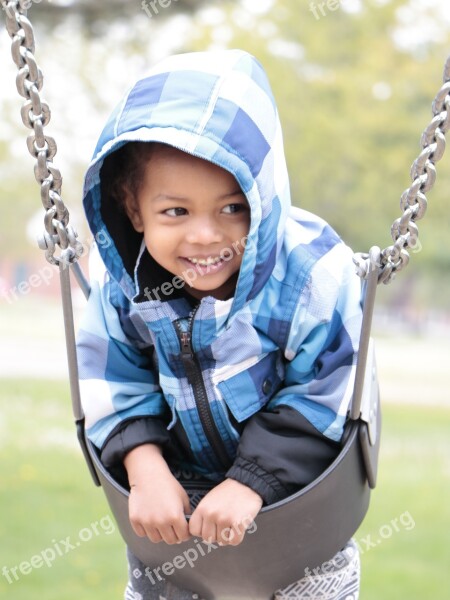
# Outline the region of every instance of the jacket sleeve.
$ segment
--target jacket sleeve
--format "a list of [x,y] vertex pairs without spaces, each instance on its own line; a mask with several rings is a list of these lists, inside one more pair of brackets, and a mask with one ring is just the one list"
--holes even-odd
[[153,346],[143,324],[130,317],[129,302],[115,281],[110,279],[98,256],[94,269],[91,268],[91,291],[77,337],[77,349],[81,397],[85,418],[87,436],[98,449],[103,450],[106,443],[115,436],[115,443],[105,455],[108,463],[118,461],[134,446],[147,442],[164,443],[168,435],[166,428],[167,420],[167,406],[160,389],[153,359]]
[[236,459],[226,475],[247,485],[259,493],[268,505],[311,483],[333,460],[337,455],[352,396],[361,323],[360,282],[351,265],[344,261],[340,271],[331,273],[319,263],[312,271],[306,293],[298,300],[290,328],[285,354],[285,374],[283,386],[262,410],[249,419],[242,433]]

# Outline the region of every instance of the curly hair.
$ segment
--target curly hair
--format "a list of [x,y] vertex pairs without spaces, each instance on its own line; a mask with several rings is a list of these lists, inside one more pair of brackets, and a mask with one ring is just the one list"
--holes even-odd
[[129,142],[110,154],[105,159],[100,172],[102,203],[108,203],[113,202],[120,211],[126,212],[125,202],[125,198],[129,198],[136,199],[144,179],[145,169],[156,147],[161,144],[150,142]]

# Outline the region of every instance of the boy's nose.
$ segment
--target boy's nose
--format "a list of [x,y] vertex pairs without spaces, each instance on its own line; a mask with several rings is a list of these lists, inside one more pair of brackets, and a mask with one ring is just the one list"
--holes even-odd
[[204,219],[199,219],[194,222],[191,222],[186,236],[187,241],[191,244],[209,245],[221,242],[223,238],[222,232],[213,219]]

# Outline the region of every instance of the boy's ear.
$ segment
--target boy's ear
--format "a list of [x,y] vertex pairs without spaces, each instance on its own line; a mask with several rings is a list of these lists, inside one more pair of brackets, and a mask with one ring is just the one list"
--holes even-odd
[[132,224],[135,230],[140,233],[144,231],[142,219],[138,203],[134,197],[129,193],[125,193],[125,197],[124,204],[126,213]]

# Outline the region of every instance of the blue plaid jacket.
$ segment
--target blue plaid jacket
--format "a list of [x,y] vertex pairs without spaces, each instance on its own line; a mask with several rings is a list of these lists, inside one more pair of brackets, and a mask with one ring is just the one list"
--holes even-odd
[[[84,205],[89,224],[97,243],[91,257],[92,291],[78,337],[80,383],[88,436],[99,449],[114,448],[105,462],[116,460],[132,447],[149,440],[169,446],[170,432],[177,431],[185,461],[202,474],[217,480],[226,473],[256,489],[270,502],[319,473],[309,468],[316,462],[319,472],[330,461],[341,437],[351,399],[361,319],[360,284],[353,267],[351,251],[322,219],[292,206],[281,131],[276,105],[263,69],[253,57],[240,50],[216,52],[183,54],[164,60],[130,90],[112,114],[101,135],[85,178]],[[152,300],[143,295],[143,285],[160,286],[162,281],[152,280],[151,258],[127,219],[102,194],[101,168],[105,157],[129,141],[164,142],[231,171],[246,195],[251,211],[251,224],[234,297],[225,301],[206,296],[194,311],[186,296],[167,286]],[[189,373],[180,341],[180,330],[190,333],[190,355],[195,373]]]

